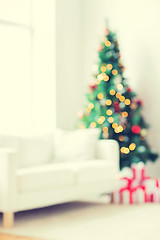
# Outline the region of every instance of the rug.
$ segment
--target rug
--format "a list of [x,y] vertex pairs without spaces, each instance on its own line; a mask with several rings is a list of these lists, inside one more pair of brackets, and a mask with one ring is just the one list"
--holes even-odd
[[72,203],[63,204],[41,209],[17,213],[15,217],[15,227],[12,229],[6,229],[0,228],[0,232],[21,236],[25,236],[38,238],[46,240],[104,240],[108,239],[115,240],[122,240],[126,239],[135,240],[160,240],[160,234],[159,228],[160,224],[160,204],[129,205],[111,205],[103,203],[77,202],[70,202]]

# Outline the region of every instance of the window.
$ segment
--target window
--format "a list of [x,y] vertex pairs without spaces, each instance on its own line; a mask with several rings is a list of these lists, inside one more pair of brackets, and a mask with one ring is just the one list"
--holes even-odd
[[0,74],[0,133],[9,133],[20,134],[37,132],[35,133],[52,132],[55,126],[55,62],[54,57],[55,53],[54,44],[55,44],[54,37],[54,0],[7,0],[5,1],[0,1]]

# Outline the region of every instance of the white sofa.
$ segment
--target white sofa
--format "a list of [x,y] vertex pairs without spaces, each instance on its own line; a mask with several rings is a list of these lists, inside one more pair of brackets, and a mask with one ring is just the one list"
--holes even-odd
[[116,188],[116,176],[119,170],[119,147],[117,142],[113,140],[96,140],[95,154],[94,158],[81,161],[52,161],[53,154],[52,149],[53,145],[52,136],[34,137],[25,137],[1,136],[0,139],[0,210],[3,214],[3,227],[9,227],[13,226],[14,220],[14,213],[20,211],[48,206],[60,203],[84,199],[89,196],[94,194],[95,196],[102,193],[111,192]]

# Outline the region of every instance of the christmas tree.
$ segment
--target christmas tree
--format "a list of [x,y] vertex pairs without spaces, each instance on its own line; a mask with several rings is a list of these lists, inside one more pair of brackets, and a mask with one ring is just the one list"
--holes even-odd
[[146,139],[147,131],[148,126],[144,120],[141,113],[142,107],[142,100],[137,97],[134,91],[129,86],[123,72],[125,68],[122,63],[118,44],[116,34],[106,28],[104,36],[98,50],[98,54],[99,56],[98,61],[94,66],[94,73],[93,78],[89,85],[89,91],[87,94],[87,105],[84,111],[79,112],[79,116],[78,128],[95,128],[99,127],[102,129],[100,137],[102,139],[113,139],[117,140],[120,146],[120,167],[121,169],[126,166],[131,166],[132,163],[136,163],[141,161],[145,163],[149,160],[154,162],[158,156],[149,146]]

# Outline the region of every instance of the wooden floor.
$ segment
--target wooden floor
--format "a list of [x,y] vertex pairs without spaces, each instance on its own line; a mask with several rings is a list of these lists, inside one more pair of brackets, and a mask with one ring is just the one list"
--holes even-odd
[[8,235],[4,234],[0,234],[0,240],[1,240],[39,240],[34,238],[34,239],[33,238],[23,237]]

